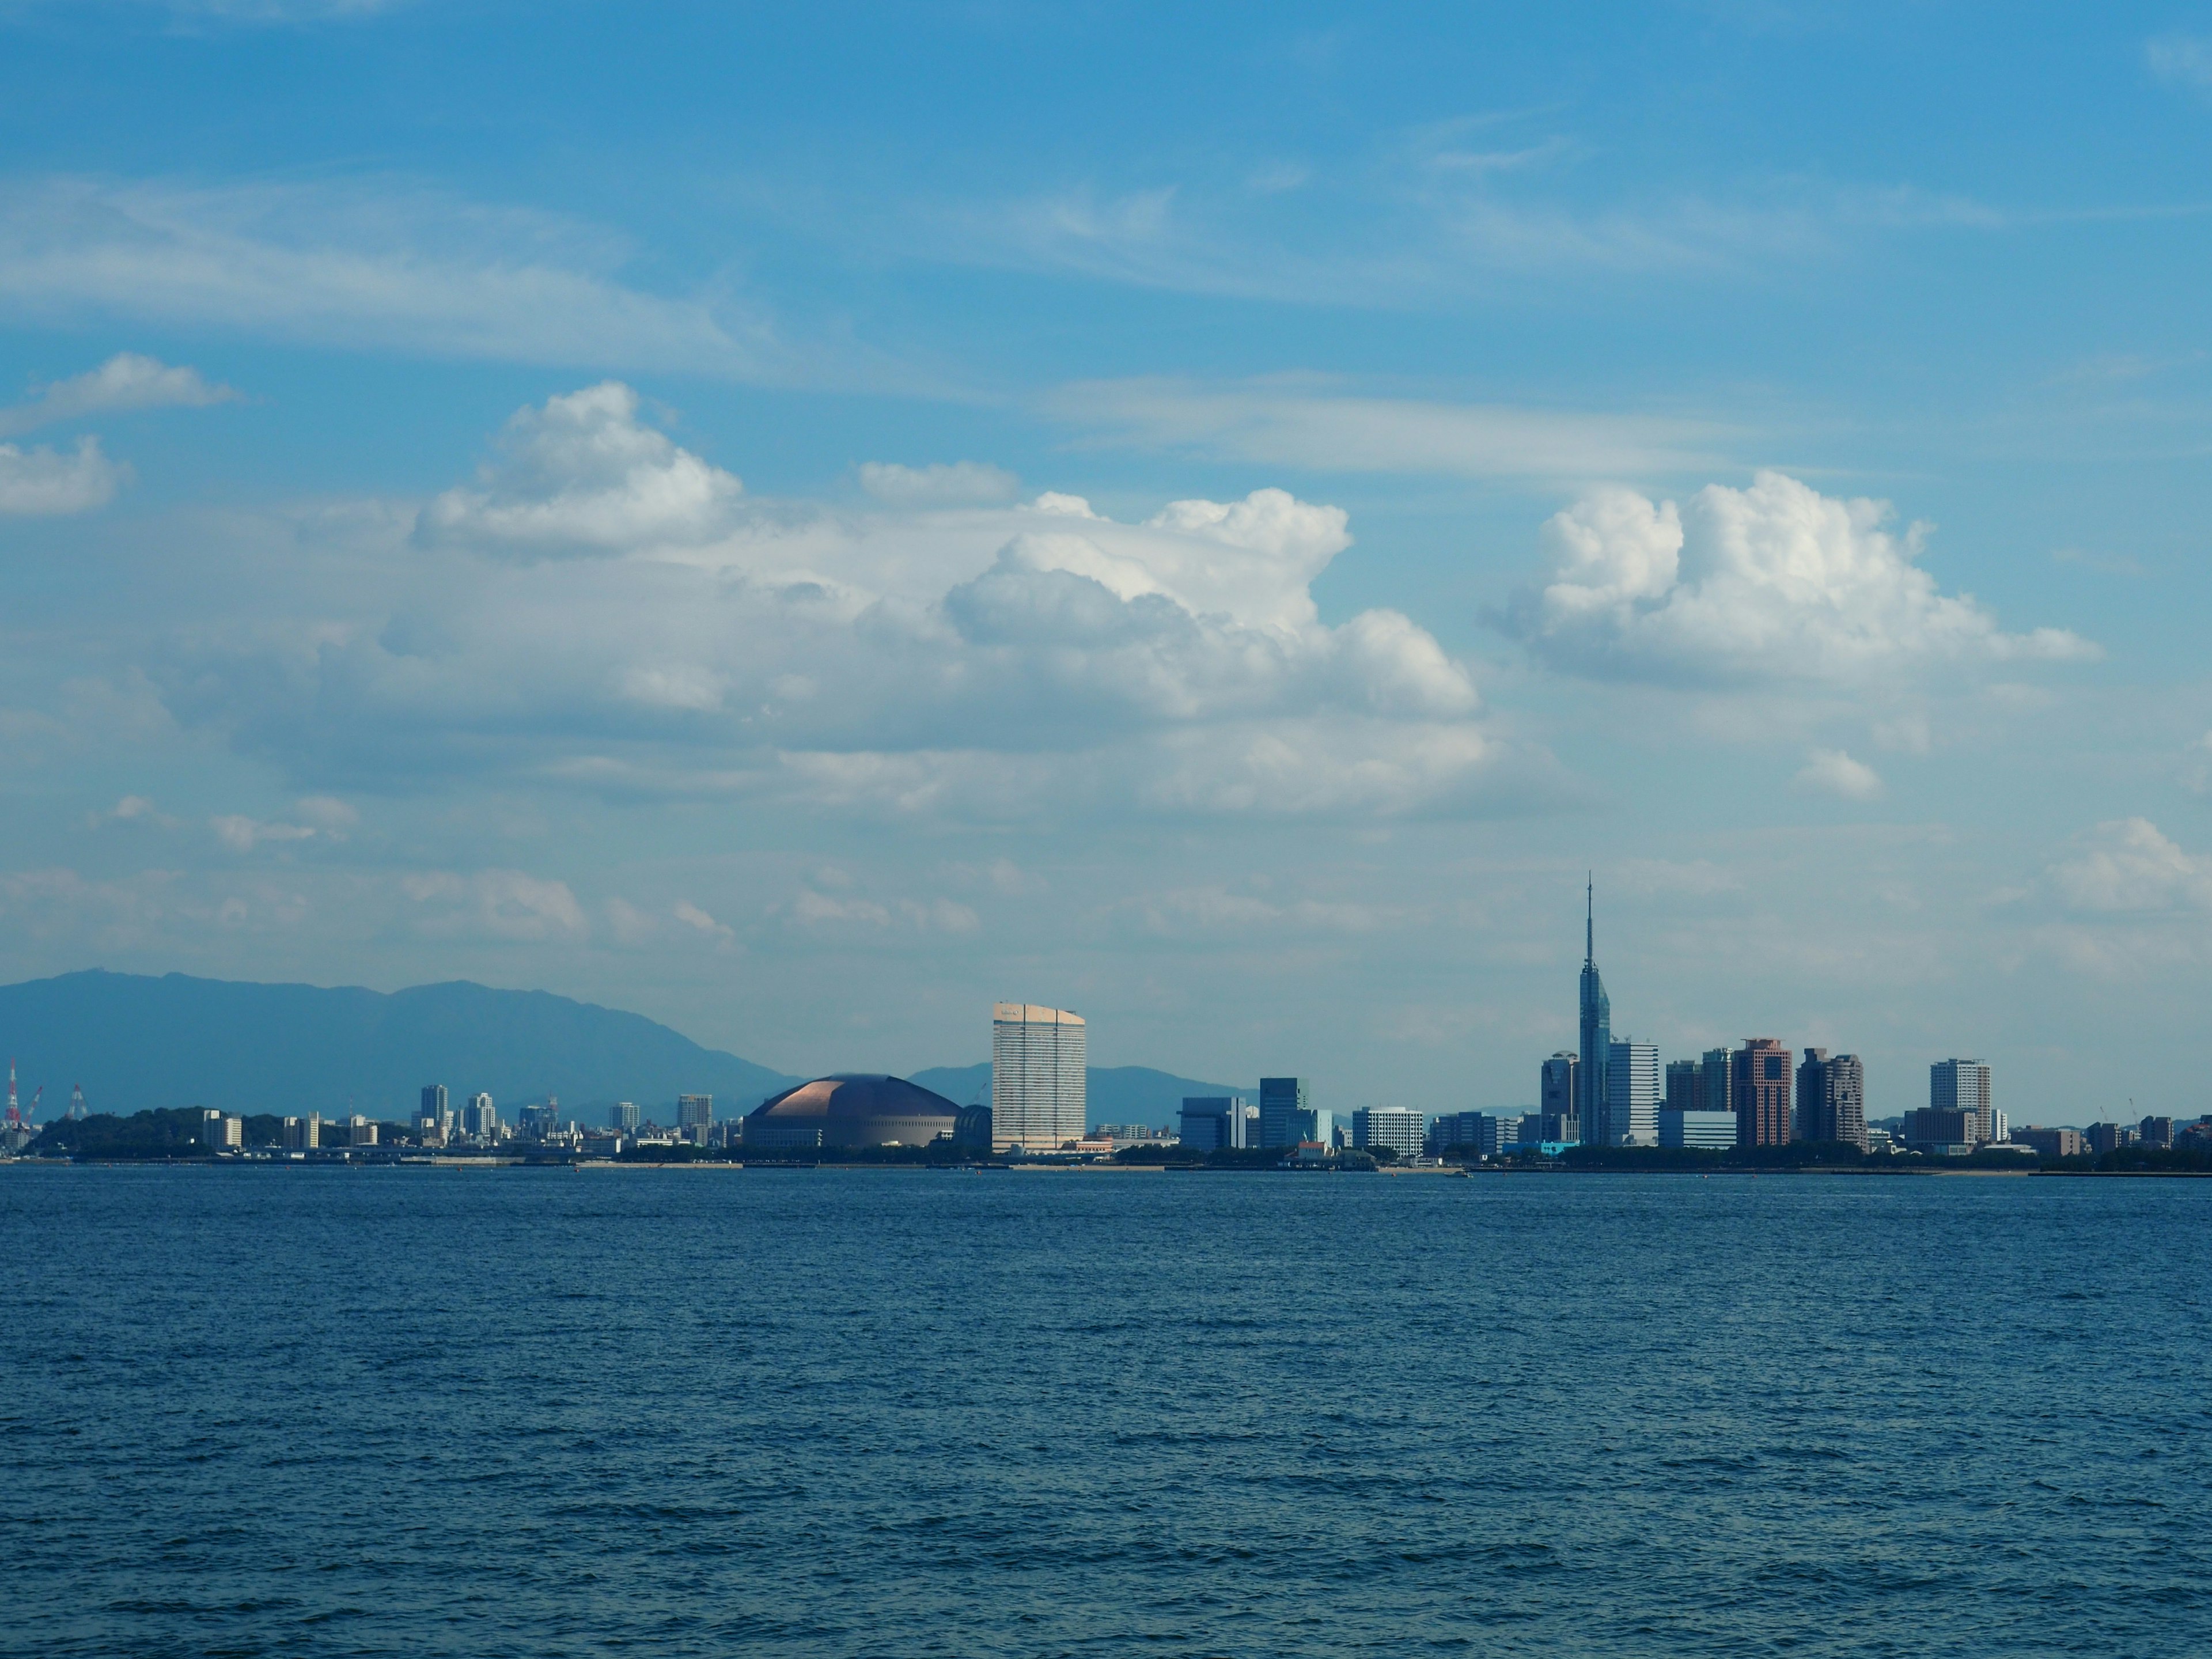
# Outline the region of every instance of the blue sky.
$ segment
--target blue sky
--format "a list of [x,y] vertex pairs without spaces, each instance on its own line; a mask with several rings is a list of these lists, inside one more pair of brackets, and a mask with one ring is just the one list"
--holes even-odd
[[980,1058],[994,997],[1064,1003],[1091,1016],[1095,1057],[1225,1079],[1305,1072],[1328,1104],[1461,1108],[1526,1101],[1541,1055],[1571,1042],[1582,870],[1595,867],[1616,1025],[1675,1054],[1753,1034],[1862,1052],[1876,1115],[1921,1103],[1929,1060],[1984,1054],[2016,1118],[2081,1122],[2170,1094],[2206,975],[2212,895],[2212,690],[2205,682],[2212,9],[1756,3],[1559,9],[929,5],[787,9],[0,0],[0,969],[19,977],[90,965],[391,986],[460,975],[629,1006],[780,1068],[911,1068]]

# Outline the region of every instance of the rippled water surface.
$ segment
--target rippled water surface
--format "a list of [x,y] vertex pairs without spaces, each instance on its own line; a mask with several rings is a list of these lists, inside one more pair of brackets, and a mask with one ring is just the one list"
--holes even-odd
[[0,1167],[0,1235],[14,1278],[0,1334],[5,1651],[46,1655],[1674,1654],[2201,1655],[2212,1651],[2212,1471],[2206,1407],[2212,1182],[1523,1176],[1470,1180],[1134,1174],[35,1169]]

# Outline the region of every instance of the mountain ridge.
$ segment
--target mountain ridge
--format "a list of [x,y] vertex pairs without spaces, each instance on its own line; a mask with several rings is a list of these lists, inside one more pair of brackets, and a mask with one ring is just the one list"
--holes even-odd
[[[25,1103],[43,1082],[42,1122],[65,1111],[71,1084],[82,1084],[90,1109],[125,1115],[146,1108],[215,1107],[233,1112],[409,1119],[426,1084],[444,1083],[453,1104],[481,1090],[509,1115],[520,1104],[558,1095],[567,1113],[596,1124],[615,1100],[634,1101],[647,1117],[670,1123],[678,1093],[712,1094],[717,1119],[737,1116],[805,1078],[707,1047],[645,1016],[544,991],[501,989],[459,979],[380,992],[358,987],[127,974],[92,969],[0,987],[0,1048],[18,1066]],[[1139,1066],[1090,1069],[1088,1122],[1172,1123],[1182,1094],[1254,1093]],[[923,1068],[911,1079],[961,1103],[989,1097],[989,1062],[969,1066]]]

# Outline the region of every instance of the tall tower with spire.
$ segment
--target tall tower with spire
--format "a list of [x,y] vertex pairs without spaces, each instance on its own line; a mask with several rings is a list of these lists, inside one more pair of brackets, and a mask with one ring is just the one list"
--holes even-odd
[[1594,872],[1586,888],[1586,953],[1580,980],[1580,1057],[1577,1070],[1577,1112],[1582,1142],[1602,1144],[1607,1140],[1605,1119],[1608,1100],[1607,1073],[1611,1046],[1610,1004],[1594,956]]

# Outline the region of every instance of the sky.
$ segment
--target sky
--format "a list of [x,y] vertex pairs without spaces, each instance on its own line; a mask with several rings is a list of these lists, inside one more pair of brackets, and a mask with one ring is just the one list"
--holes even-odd
[[1757,1035],[1862,1054],[1873,1117],[1923,1105],[1930,1060],[1983,1056],[2015,1123],[2196,1112],[2195,1024],[2212,981],[2211,610],[2212,7],[1729,0],[1584,7],[926,3],[760,8],[441,0],[0,0],[0,977],[102,968],[382,988],[462,977],[629,1007],[782,1071],[911,1070],[984,1059],[994,999],[1080,1010],[1093,1059],[1225,1080],[1304,1074],[1320,1105],[1461,1110],[1529,1103],[1542,1057],[1572,1046],[1587,872],[1616,1030],[1675,1057]]

